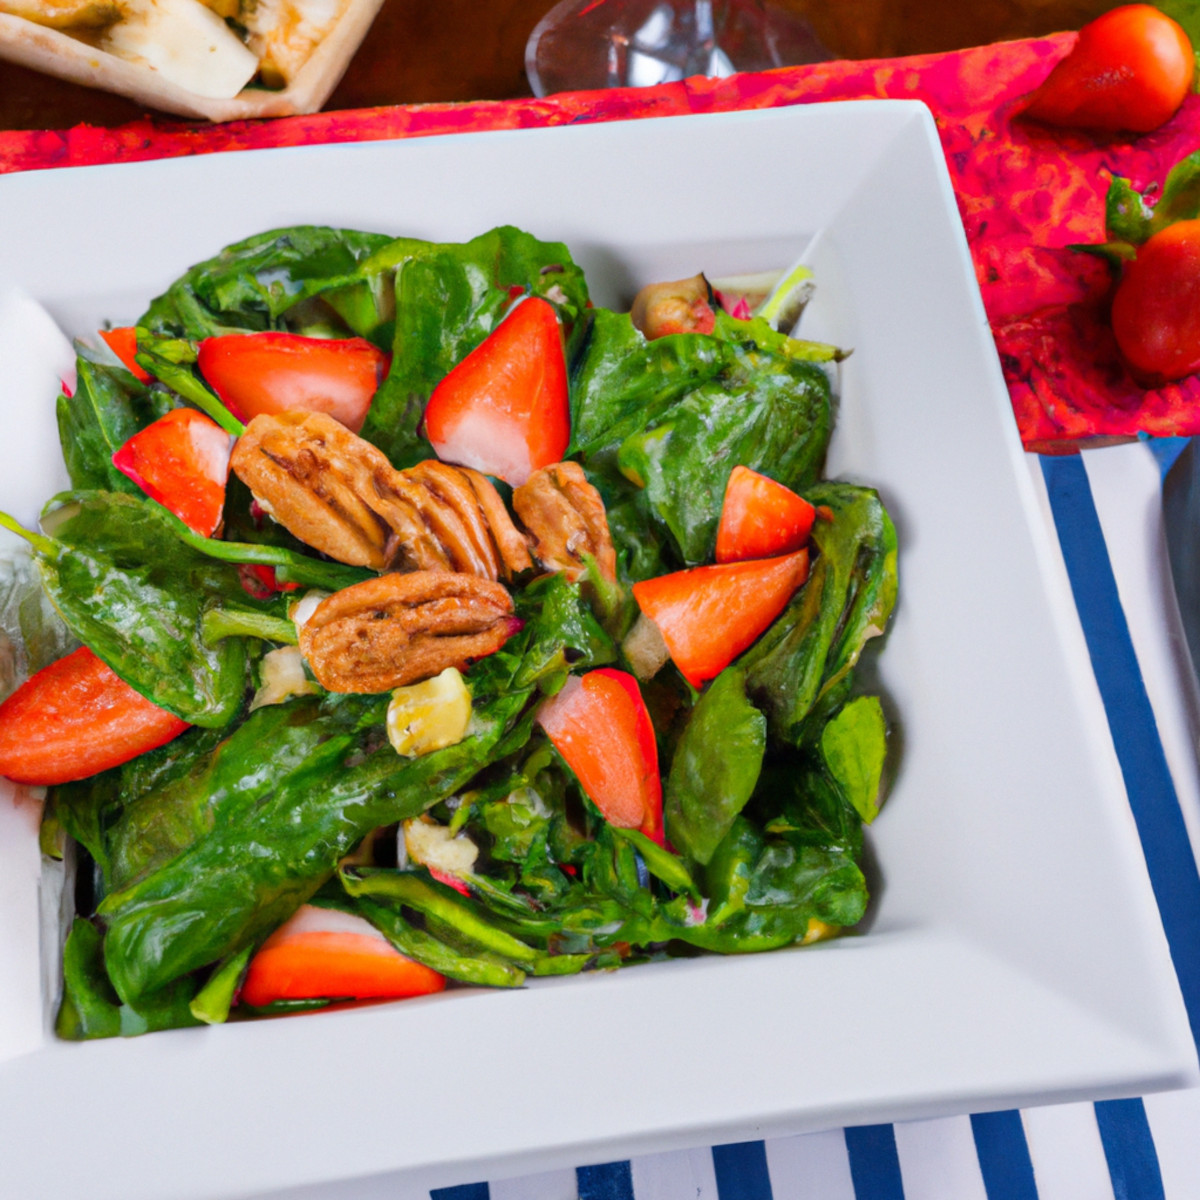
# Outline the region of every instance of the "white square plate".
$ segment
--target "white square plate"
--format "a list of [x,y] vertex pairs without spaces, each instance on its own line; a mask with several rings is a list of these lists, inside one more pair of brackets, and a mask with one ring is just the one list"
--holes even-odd
[[[515,993],[464,992],[368,1009],[82,1045],[48,1043],[0,1066],[0,1194],[205,1200],[396,1171],[414,1189],[657,1150],[850,1124],[1143,1092],[1194,1081],[1195,1054],[1064,572],[1037,509],[931,118],[918,103],[864,103],[242,154],[0,177],[1,266],[75,335],[134,317],[178,272],[227,243],[271,226],[317,222],[456,241],[506,221],[571,245],[602,303],[621,303],[644,281],[783,266],[808,246],[819,289],[802,331],[851,346],[829,473],[877,485],[895,516],[901,539],[901,600],[879,671],[899,724],[899,776],[871,838],[880,883],[865,934],[809,949],[735,959],[703,958],[536,985]],[[13,447],[25,414],[5,411]]]

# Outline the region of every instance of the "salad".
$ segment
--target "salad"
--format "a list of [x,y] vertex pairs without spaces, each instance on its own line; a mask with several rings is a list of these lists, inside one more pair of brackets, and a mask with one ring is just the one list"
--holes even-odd
[[111,354],[81,346],[75,391],[59,397],[59,428],[72,490],[49,501],[38,531],[0,520],[27,540],[41,590],[0,608],[3,621],[19,610],[32,676],[0,705],[0,775],[49,787],[41,836],[46,854],[77,857],[76,915],[64,946],[60,1036],[92,1038],[439,991],[449,982],[499,987],[674,955],[763,951],[830,938],[864,916],[863,826],[876,816],[888,742],[882,703],[855,685],[863,646],[884,631],[896,597],[896,534],[876,492],[819,476],[834,417],[828,366],[840,352],[781,333],[808,281],[710,284],[703,276],[644,289],[628,314],[595,307],[567,248],[505,226],[458,245],[320,227],[295,227],[252,236],[185,272],[130,328],[104,331]]

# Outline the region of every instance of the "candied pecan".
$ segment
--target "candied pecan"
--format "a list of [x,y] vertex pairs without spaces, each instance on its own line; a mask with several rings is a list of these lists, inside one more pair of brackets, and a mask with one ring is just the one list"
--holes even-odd
[[250,489],[264,509],[302,542],[344,563],[381,569],[386,566],[390,527],[370,503],[379,482],[397,474],[384,454],[324,413],[291,411],[256,416],[235,444],[230,467]]
[[445,569],[476,574],[489,579],[508,578],[532,565],[525,539],[519,534],[493,485],[478,472],[428,459],[397,474],[386,495],[380,495],[377,509],[393,529],[393,562],[402,569]]
[[602,576],[613,582],[616,577],[616,561],[602,498],[576,462],[560,462],[536,471],[525,484],[513,491],[513,505],[523,524],[535,539],[534,554],[549,570],[563,570],[573,582],[586,573],[583,555],[591,554]]
[[444,571],[416,571],[405,574],[391,573],[343,589],[321,602],[301,631],[299,644],[319,683],[331,692],[380,693],[436,675],[449,666],[462,669],[469,661],[495,652],[522,624],[513,614],[512,598],[500,583],[469,574]]
[[489,579],[508,578],[531,565],[527,546],[491,483],[478,472],[430,460],[404,471],[396,471],[381,451],[325,414],[296,411],[255,417],[236,445],[230,465],[247,485],[267,512],[303,542],[341,561],[376,569],[437,570],[475,573]]

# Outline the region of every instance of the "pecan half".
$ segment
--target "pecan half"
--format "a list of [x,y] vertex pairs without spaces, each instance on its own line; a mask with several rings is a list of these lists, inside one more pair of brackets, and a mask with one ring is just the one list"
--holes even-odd
[[401,569],[445,569],[476,574],[489,579],[508,578],[532,565],[527,544],[515,527],[493,485],[478,472],[428,459],[396,474],[386,495],[381,493],[376,508],[393,529],[393,563]]
[[522,624],[513,614],[512,598],[501,584],[474,575],[444,571],[418,571],[405,574],[390,573],[336,592],[321,603],[300,632],[300,646],[318,681],[330,692],[379,693],[433,676],[450,666],[462,669],[469,661],[494,653]]
[[583,555],[591,554],[600,573],[611,582],[616,579],[616,561],[602,498],[576,462],[562,462],[537,470],[525,484],[513,491],[513,505],[520,519],[535,540],[534,554],[546,569],[564,571],[573,582],[587,573]]
[[304,543],[342,562],[382,570],[386,565],[390,527],[369,502],[377,491],[377,483],[397,474],[384,454],[324,413],[292,411],[255,417],[235,445],[230,466],[268,513]]
[[528,548],[491,483],[480,473],[431,460],[397,472],[382,452],[323,413],[289,412],[255,417],[236,445],[230,465],[270,514],[300,540],[340,561],[376,569],[443,570],[476,574],[489,579],[508,578],[531,565]]

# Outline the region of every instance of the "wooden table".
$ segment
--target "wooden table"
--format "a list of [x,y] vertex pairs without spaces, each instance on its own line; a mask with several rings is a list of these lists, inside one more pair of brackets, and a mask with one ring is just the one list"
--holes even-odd
[[[385,0],[382,11],[326,109],[347,109],[390,104],[512,98],[531,94],[524,72],[524,50],[530,31],[555,0]],[[1110,0],[777,0],[794,11],[805,14],[834,57],[858,59],[939,51],[1074,28],[1113,4]],[[57,129],[84,123],[109,127],[144,116],[144,106],[0,62],[0,129]]]

